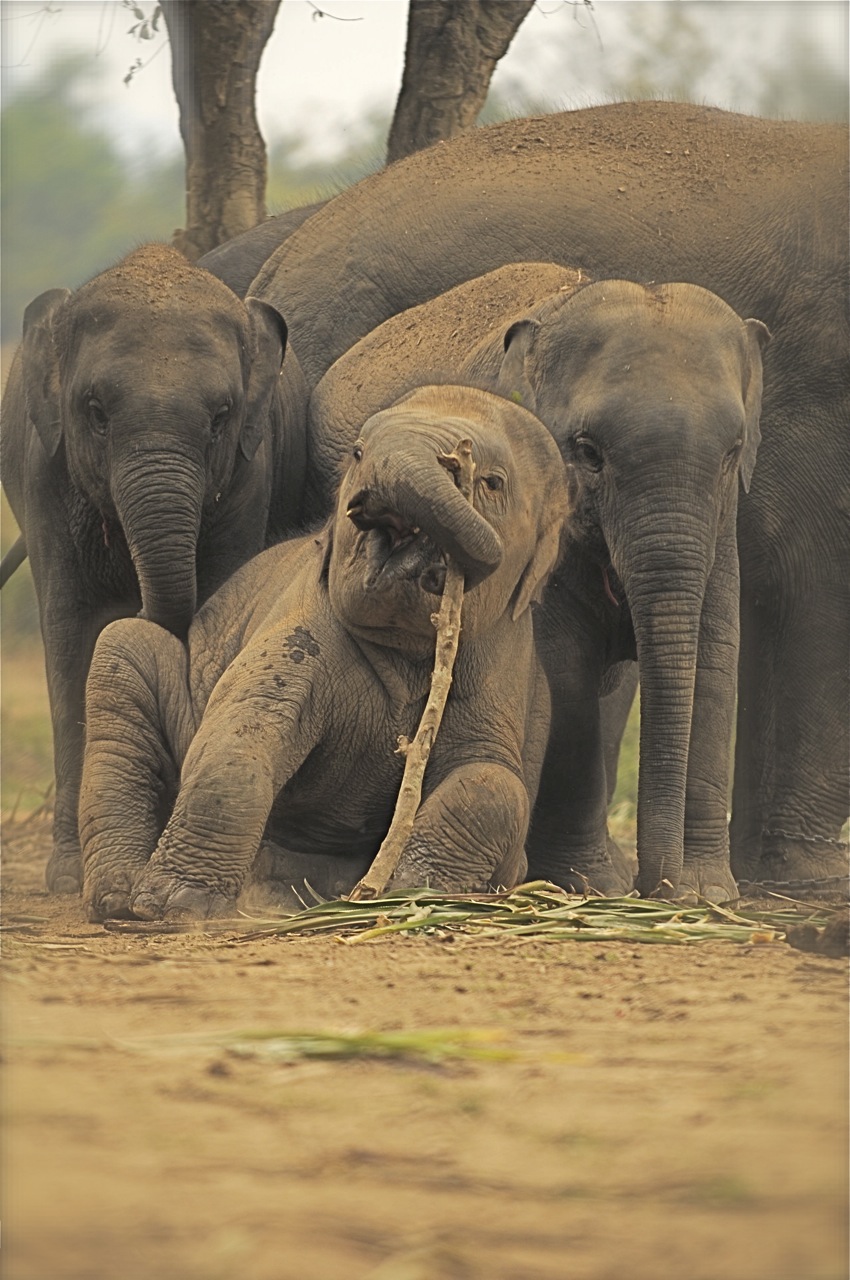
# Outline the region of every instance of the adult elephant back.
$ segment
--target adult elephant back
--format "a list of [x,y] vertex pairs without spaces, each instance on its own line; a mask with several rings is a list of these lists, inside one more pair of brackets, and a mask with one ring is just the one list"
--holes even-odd
[[548,260],[583,267],[592,275],[698,283],[723,297],[739,314],[767,322],[775,338],[766,352],[761,446],[751,492],[740,508],[738,537],[742,574],[742,651],[732,836],[734,869],[740,879],[796,884],[847,875],[840,830],[847,809],[850,606],[848,506],[850,487],[850,368],[847,363],[848,191],[846,126],[767,121],[693,105],[649,102],[620,104],[514,121],[469,133],[405,159],[343,193],[296,231],[264,265],[251,291],[280,307],[289,322],[293,345],[312,385],[338,356],[387,317],[509,261]]

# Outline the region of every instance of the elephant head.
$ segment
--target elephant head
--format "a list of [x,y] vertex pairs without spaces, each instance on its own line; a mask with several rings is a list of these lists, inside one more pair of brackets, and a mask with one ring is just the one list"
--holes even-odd
[[[374,415],[363,426],[339,492],[336,515],[330,527],[329,591],[332,608],[350,632],[411,652],[432,653],[434,634],[431,618],[445,575],[445,555],[451,556],[465,573],[464,635],[472,639],[506,613],[516,620],[538,596],[558,557],[567,504],[563,464],[551,436],[529,412],[490,393],[465,387],[431,386],[417,389],[393,406]],[[464,439],[471,439],[475,466],[474,502],[468,503],[439,459]]]
[[76,291],[50,290],[31,303],[25,314],[21,361],[27,409],[48,459],[63,451],[73,489],[102,514],[104,537],[123,535],[136,569],[145,616],[184,636],[196,606],[196,552],[202,514],[212,511],[239,466],[252,459],[261,444],[286,345],[286,325],[275,308],[256,299],[243,303],[214,277],[194,267],[173,249],[157,244],[144,246]]
[[[642,684],[638,835],[642,889],[675,880],[681,868],[686,783],[696,675],[700,665],[729,662],[733,689],[735,654],[719,656],[699,650],[731,617],[734,629],[722,634],[737,637],[737,561],[733,549],[738,482],[748,489],[758,447],[762,381],[761,348],[770,334],[759,320],[742,320],[718,296],[686,283],[644,287],[627,281],[600,281],[564,298],[554,297],[507,330],[499,389],[534,411],[551,430],[578,483],[577,509],[570,528],[574,549],[596,564],[597,582],[631,614]],[[729,567],[711,577],[722,538]]]

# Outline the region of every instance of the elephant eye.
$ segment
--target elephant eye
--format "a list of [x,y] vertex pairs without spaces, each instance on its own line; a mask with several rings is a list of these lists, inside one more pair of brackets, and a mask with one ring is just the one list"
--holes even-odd
[[97,398],[92,396],[88,398],[86,405],[86,409],[90,425],[95,433],[101,435],[105,435],[108,429],[108,417],[101,403]]
[[504,488],[504,481],[503,477],[497,474],[493,474],[483,477],[484,483],[488,489],[495,492],[500,491]]
[[603,456],[589,436],[580,435],[573,441],[573,450],[576,461],[593,472],[599,472],[603,465]]
[[363,448],[359,443],[354,446],[352,453],[354,460],[359,462],[362,458],[363,454]]
[[731,449],[724,455],[722,467],[724,472],[728,472],[736,463],[740,455],[743,445],[743,441],[739,439]]
[[218,409],[212,417],[211,422],[211,433],[213,440],[218,437],[229,419],[232,407],[231,402],[226,400]]

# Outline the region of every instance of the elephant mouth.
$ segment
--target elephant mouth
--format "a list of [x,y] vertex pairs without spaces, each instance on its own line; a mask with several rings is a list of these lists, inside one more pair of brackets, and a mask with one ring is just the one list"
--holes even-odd
[[363,534],[361,545],[367,568],[365,587],[371,591],[386,589],[403,580],[417,581],[420,588],[430,594],[441,594],[445,579],[445,560],[443,554],[433,541],[416,526],[408,523],[396,512],[385,509],[374,511],[367,509],[364,499],[358,494],[347,507],[346,514]]

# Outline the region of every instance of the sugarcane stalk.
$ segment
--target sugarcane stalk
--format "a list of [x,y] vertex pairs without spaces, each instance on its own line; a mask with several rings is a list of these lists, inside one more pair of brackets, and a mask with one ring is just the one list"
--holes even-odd
[[[411,831],[421,801],[425,770],[442,720],[451,684],[460,636],[464,580],[463,572],[447,556],[447,572],[439,612],[431,616],[436,630],[435,660],[429,695],[418,729],[412,740],[400,736],[397,751],[405,756],[405,766],[391,826],[369,869],[348,896],[350,901],[379,897],[393,876]],[[438,454],[438,462],[455,475],[455,481],[463,496],[472,504],[475,465],[472,456],[472,441],[462,440],[451,454]]]

